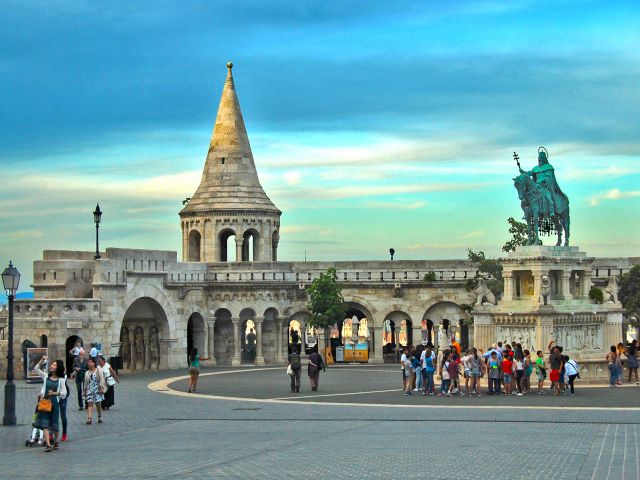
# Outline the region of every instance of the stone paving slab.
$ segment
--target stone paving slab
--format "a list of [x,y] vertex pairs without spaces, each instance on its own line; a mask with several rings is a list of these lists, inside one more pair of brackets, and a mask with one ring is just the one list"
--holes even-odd
[[[24,448],[38,387],[19,383],[18,398],[20,427],[0,427],[0,478],[33,478],[41,475],[46,464],[57,467],[47,478],[87,478],[99,459],[103,478],[383,478],[494,478],[502,474],[514,479],[586,478],[638,479],[639,411],[515,410],[463,408],[455,411],[445,406],[427,409],[332,405],[318,402],[300,403],[268,403],[220,400],[150,391],[149,382],[185,374],[184,370],[127,375],[116,389],[116,405],[101,425],[84,426],[84,414],[70,408],[69,439],[58,452],[45,453],[40,448]],[[270,383],[281,397],[282,388],[269,371],[255,372],[255,381],[247,385],[238,372],[218,376],[214,387],[248,395]],[[369,374],[360,373],[358,379],[336,368],[321,379],[321,394],[346,383],[356,390],[370,386]],[[395,394],[392,400],[399,403],[415,401]],[[598,399],[614,405],[616,397],[607,396]],[[628,395],[640,395],[640,390],[626,389]],[[69,406],[76,405],[74,391]],[[237,391],[238,384],[250,389]],[[225,369],[208,369],[211,374]]]

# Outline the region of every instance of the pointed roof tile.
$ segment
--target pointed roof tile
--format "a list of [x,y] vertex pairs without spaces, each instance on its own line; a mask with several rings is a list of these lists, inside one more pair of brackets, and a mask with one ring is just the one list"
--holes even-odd
[[259,181],[249,141],[236,92],[232,71],[233,63],[227,63],[228,71],[202,176],[200,185],[188,204],[180,212],[181,216],[220,210],[241,210],[262,211],[280,215],[280,211],[267,196]]

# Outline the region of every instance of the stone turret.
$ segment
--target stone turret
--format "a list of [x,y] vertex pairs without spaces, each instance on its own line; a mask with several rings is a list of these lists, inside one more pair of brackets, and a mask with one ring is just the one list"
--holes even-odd
[[249,141],[236,92],[232,72],[233,63],[227,63],[228,71],[200,184],[197,190],[180,213],[183,245],[183,261],[214,262],[232,260],[234,254],[226,248],[229,238],[235,236],[235,258],[239,261],[276,261],[281,212],[266,195],[259,181]]

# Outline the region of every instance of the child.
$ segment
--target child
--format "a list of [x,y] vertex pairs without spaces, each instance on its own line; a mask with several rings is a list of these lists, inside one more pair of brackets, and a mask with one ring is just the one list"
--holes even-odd
[[415,377],[415,388],[412,390],[415,392],[419,391],[422,387],[422,379],[423,381],[422,373],[422,369],[421,360],[420,356],[422,352],[420,347],[417,347],[412,358],[412,369],[414,373]]
[[[454,385],[458,385],[459,373],[459,367],[458,354],[454,354],[450,360],[447,368],[451,382],[449,389],[449,394],[455,393]],[[464,396],[462,389],[458,387],[459,395]]]
[[488,391],[488,395],[500,395],[500,376],[501,378],[500,363],[496,351],[492,351],[488,361],[488,378],[489,384]]
[[546,394],[543,389],[544,380],[546,379],[546,371],[545,364],[542,351],[540,349],[535,353],[537,354],[536,365],[536,370],[538,381],[538,395],[542,395]]
[[405,356],[404,364],[405,386],[403,394],[406,395],[412,395],[412,374],[411,359]]
[[440,375],[442,380],[441,383],[441,391],[439,396],[443,396],[445,395],[450,396],[449,392],[450,384],[450,379],[448,370],[450,353],[448,349],[443,352],[443,360],[440,365],[439,370]]
[[423,367],[423,371],[425,376],[425,389],[423,395],[435,396],[434,382],[435,360],[432,354],[432,351],[428,346],[424,353],[423,361],[424,363]]
[[502,362],[502,369],[503,381],[506,395],[509,395],[513,393],[512,389],[513,373],[514,364],[509,355],[504,355]]
[[515,356],[514,368],[515,372],[516,380],[517,392],[517,396],[523,396],[523,388],[525,363],[524,354],[523,352],[518,351]]
[[[26,446],[30,447],[35,445],[42,446],[44,442],[43,431],[39,429],[34,426],[34,427],[29,438],[26,442]],[[38,413],[37,406],[36,404],[36,409],[33,418],[33,423],[34,425]]]
[[525,359],[524,364],[524,393],[529,393],[531,386],[530,381],[530,377],[533,371],[533,364],[531,359],[530,350],[524,350]]
[[570,395],[574,396],[575,392],[574,391],[574,382],[576,378],[579,378],[579,369],[577,363],[569,358],[569,356],[564,356],[565,368],[566,382],[570,389]]

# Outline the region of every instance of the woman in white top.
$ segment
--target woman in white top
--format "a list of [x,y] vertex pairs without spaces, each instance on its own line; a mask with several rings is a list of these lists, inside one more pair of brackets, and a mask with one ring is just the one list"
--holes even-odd
[[[50,452],[58,449],[59,418],[60,412],[58,398],[67,396],[67,392],[65,383],[64,364],[61,360],[56,360],[50,364],[48,373],[40,369],[41,364],[47,360],[47,356],[43,356],[33,370],[43,379],[43,385],[38,400],[45,398],[51,400],[51,411],[47,412],[39,411],[33,427],[43,430],[45,445],[45,452]],[[54,444],[52,449],[50,441],[50,430],[54,435]]]
[[579,373],[578,365],[575,361],[570,359],[569,356],[565,356],[564,359],[565,375],[567,376],[570,389],[570,395],[573,396],[574,394],[574,380],[578,377]]
[[109,410],[110,407],[114,405],[114,388],[117,382],[119,384],[119,379],[116,373],[109,363],[105,359],[103,356],[98,356],[98,368],[102,369],[106,384],[106,390],[104,395],[104,399],[101,404],[103,410]]

